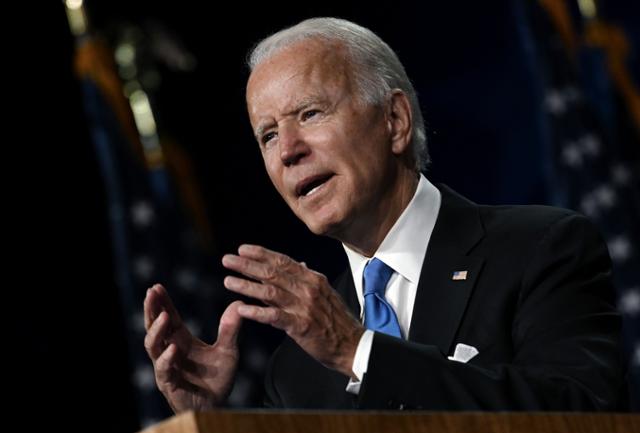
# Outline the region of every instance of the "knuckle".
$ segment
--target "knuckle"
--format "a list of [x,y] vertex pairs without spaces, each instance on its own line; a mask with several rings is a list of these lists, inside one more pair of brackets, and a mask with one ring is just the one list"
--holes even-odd
[[306,286],[305,291],[306,296],[310,301],[314,302],[318,300],[321,296],[320,297],[321,292],[317,285]]
[[283,255],[280,255],[276,257],[275,262],[276,266],[281,267],[285,267],[291,263],[291,259],[287,256]]
[[146,334],[144,340],[144,346],[146,350],[146,351],[150,353],[153,345],[153,338],[150,334]]
[[320,287],[329,285],[329,282],[327,278],[324,274],[318,273],[314,273],[314,279],[317,285]]
[[298,333],[303,336],[308,334],[310,332],[311,328],[311,321],[307,319],[303,319],[299,321],[298,328]]
[[167,350],[166,348],[165,351],[161,354],[156,363],[156,369],[157,373],[165,375],[168,373],[171,368],[171,359],[168,355]]
[[157,372],[155,376],[155,380],[158,388],[160,392],[166,395],[171,391],[171,375],[167,372]]
[[314,314],[318,313],[317,312],[317,306],[313,304],[306,304],[305,306],[304,304],[302,311],[303,316],[302,314],[303,321],[309,324],[313,321]]
[[236,284],[238,289],[241,290],[245,291],[251,288],[249,282],[249,281],[243,279],[239,279],[233,282]]
[[265,280],[270,281],[275,279],[277,274],[277,268],[272,266],[269,266],[265,268],[264,277]]
[[265,285],[264,296],[265,300],[270,301],[274,301],[277,296],[277,288],[272,285],[267,285],[266,287]]

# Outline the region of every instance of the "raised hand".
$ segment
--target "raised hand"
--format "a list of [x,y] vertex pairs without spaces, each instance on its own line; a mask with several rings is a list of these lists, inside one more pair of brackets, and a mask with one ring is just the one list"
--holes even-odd
[[239,305],[236,311],[240,316],[282,329],[303,349],[322,364],[346,375],[355,378],[352,368],[353,360],[357,346],[364,329],[357,319],[353,316],[337,293],[333,290],[325,276],[282,254],[254,245],[242,245],[238,251],[238,255],[229,254],[224,256],[222,262],[224,266],[256,281],[230,276],[225,278],[224,285],[232,291],[263,301],[267,306]]
[[237,336],[239,332],[242,320],[237,310],[243,305],[239,300],[230,304],[222,315],[220,321],[217,341],[212,345],[207,344],[192,335],[178,314],[167,292],[162,285],[157,284],[148,290],[144,302],[144,314],[146,334],[144,343],[145,348],[153,363],[157,386],[163,394],[171,407],[176,413],[187,410],[207,410],[223,404],[232,389],[238,362]]

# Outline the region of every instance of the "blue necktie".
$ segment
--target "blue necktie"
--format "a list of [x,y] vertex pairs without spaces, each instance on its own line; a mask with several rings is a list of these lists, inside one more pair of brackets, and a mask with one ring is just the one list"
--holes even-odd
[[368,329],[401,338],[401,332],[398,320],[395,312],[386,300],[385,295],[386,286],[390,278],[394,271],[388,265],[376,258],[374,258],[366,264],[364,271],[364,326]]

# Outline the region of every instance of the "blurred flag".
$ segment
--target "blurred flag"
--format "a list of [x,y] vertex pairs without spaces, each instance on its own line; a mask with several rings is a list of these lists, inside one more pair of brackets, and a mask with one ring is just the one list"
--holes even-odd
[[623,46],[626,42],[621,30],[598,20],[593,1],[541,0],[529,4],[530,25],[534,37],[538,59],[545,81],[544,109],[547,114],[547,131],[553,156],[551,166],[553,177],[551,191],[557,205],[574,209],[586,215],[598,225],[608,245],[613,264],[618,307],[624,317],[624,338],[629,361],[632,406],[640,410],[640,181],[640,117],[638,88],[624,68]]
[[[123,308],[132,372],[132,383],[137,393],[138,414],[142,426],[150,425],[171,415],[171,411],[156,387],[151,363],[144,349],[144,325],[142,307],[146,290],[155,282],[161,282],[167,287],[187,325],[194,334],[208,343],[215,339],[219,315],[230,301],[230,294],[222,286],[218,262],[211,254],[211,233],[188,157],[174,144],[159,137],[149,96],[132,73],[123,83],[117,71],[124,69],[135,72],[135,45],[120,45],[118,64],[114,62],[113,51],[101,40],[88,32],[82,2],[66,1],[70,26],[77,40],[75,69],[82,86],[84,103],[92,139],[105,186],[117,286]],[[269,355],[258,335],[245,338],[241,343],[247,346],[230,402],[231,406],[246,406],[260,400],[262,387],[261,372]]]

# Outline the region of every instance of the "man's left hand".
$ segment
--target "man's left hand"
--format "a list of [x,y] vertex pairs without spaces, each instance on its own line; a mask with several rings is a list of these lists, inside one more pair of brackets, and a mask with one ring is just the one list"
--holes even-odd
[[337,293],[332,288],[324,275],[307,268],[305,264],[297,262],[285,255],[254,245],[241,245],[238,251],[238,255],[228,254],[223,257],[222,262],[225,267],[256,281],[231,276],[227,276],[224,281],[225,287],[237,293],[262,301],[267,306],[245,305],[238,307],[238,314],[244,318],[254,320],[283,330],[304,350],[322,364],[355,379],[352,366],[357,346],[364,331],[363,326],[353,316]]

